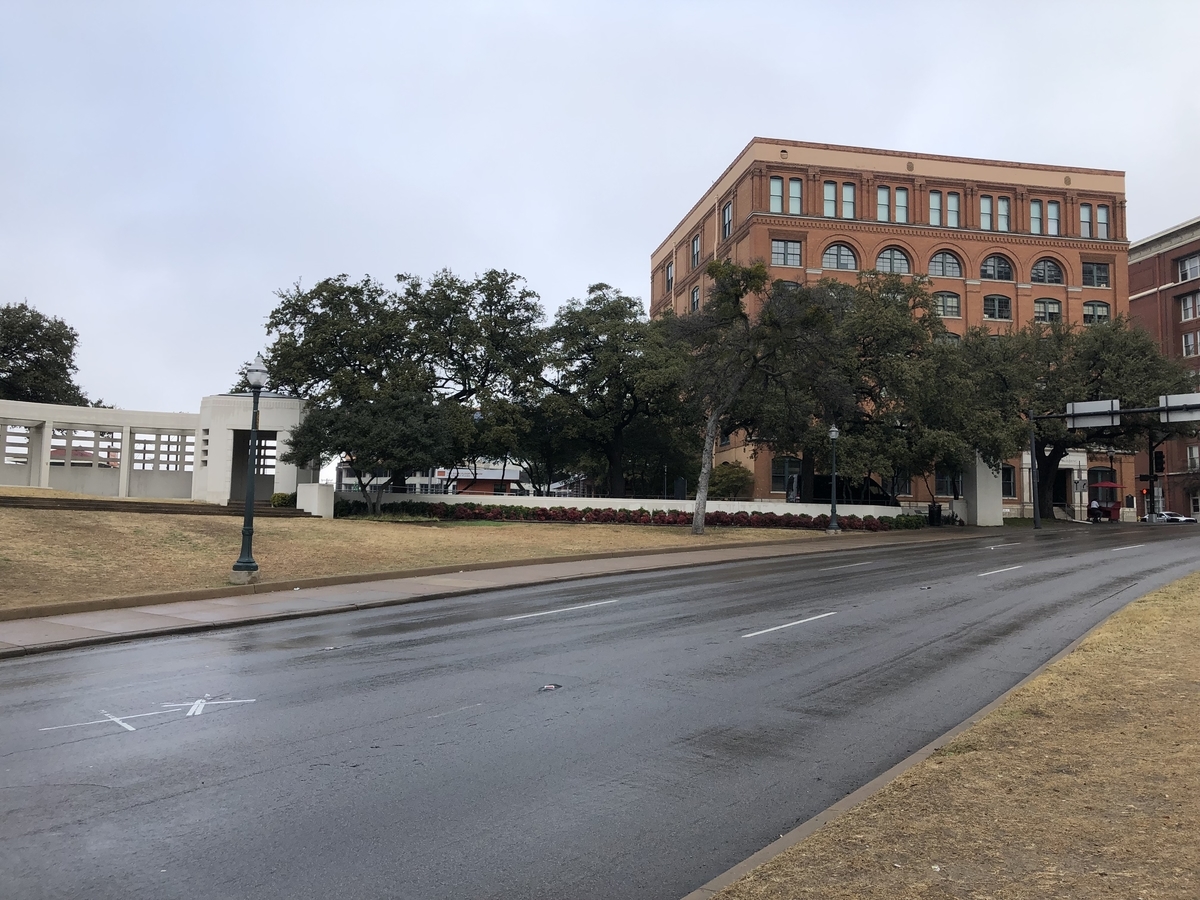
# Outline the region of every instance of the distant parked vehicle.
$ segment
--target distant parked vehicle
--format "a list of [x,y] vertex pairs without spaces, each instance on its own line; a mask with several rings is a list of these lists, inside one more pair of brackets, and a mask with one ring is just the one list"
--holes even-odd
[[[1195,517],[1187,516],[1168,511],[1164,511],[1156,514],[1156,520],[1161,523],[1187,523],[1196,524],[1197,520]],[[1148,522],[1148,516],[1142,515],[1141,522]]]

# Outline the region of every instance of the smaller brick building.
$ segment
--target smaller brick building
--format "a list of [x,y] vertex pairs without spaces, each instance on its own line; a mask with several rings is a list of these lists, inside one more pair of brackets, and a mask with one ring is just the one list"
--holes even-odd
[[[1131,244],[1129,250],[1130,316],[1155,338],[1166,355],[1181,359],[1200,377],[1200,216],[1167,230]],[[1161,504],[1156,508],[1189,514],[1200,513],[1200,438],[1174,438],[1161,447],[1165,455],[1165,472],[1158,485]],[[1148,472],[1148,453],[1139,455],[1139,471]],[[1145,512],[1139,493],[1139,515]]]

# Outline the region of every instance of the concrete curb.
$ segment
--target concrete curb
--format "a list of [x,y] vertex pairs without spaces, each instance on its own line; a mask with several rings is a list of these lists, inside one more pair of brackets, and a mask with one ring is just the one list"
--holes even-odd
[[[410,604],[466,595],[637,572],[662,571],[727,563],[731,560],[718,560],[711,563],[686,562],[639,567],[634,565],[620,573],[583,573],[509,583],[500,587],[493,585],[448,589],[415,596],[380,599],[321,608],[253,615],[217,622],[199,622],[126,632],[94,635],[44,644],[0,648],[0,659],[4,659],[147,638],[236,628],[259,623],[268,623]],[[287,592],[300,587],[319,587],[503,568],[603,559],[643,557],[697,552],[695,548],[671,548],[667,550],[613,552],[538,559],[439,567],[395,573],[376,573],[365,576],[340,576],[214,589],[122,598],[119,604],[96,601],[81,602],[102,604],[84,609],[62,609],[36,619],[87,611],[114,609],[191,600],[213,599],[254,593]],[[777,548],[780,552],[762,554],[751,559],[768,559],[815,554],[836,548],[826,545],[807,551],[796,552],[797,545],[779,541],[767,541],[716,545],[702,548],[708,550],[755,548]],[[965,534],[953,533],[927,539],[837,547],[838,550],[870,550],[882,545],[899,549],[953,542],[981,536],[973,531]]]
[[707,900],[758,867],[768,862],[808,837],[825,825],[867,800],[908,770],[925,760],[1003,705],[1011,696],[1075,650],[1114,616],[1144,595],[1138,595],[1068,645],[1012,687],[968,718],[839,801],[801,824],[754,854],[685,896],[681,900]]

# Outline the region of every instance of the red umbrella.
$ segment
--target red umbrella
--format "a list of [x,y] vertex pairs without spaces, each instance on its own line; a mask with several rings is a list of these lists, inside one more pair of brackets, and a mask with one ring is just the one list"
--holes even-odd
[[1089,487],[1100,488],[1112,488],[1116,489],[1123,488],[1123,485],[1109,481],[1104,481],[1091,484]]

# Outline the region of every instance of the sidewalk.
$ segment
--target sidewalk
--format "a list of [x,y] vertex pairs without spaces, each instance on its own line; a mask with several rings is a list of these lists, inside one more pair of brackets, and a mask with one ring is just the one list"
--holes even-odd
[[786,557],[882,546],[903,547],[1002,535],[1002,529],[946,528],[884,533],[853,532],[814,541],[712,547],[697,551],[651,552],[645,554],[522,563],[468,566],[453,572],[434,570],[383,580],[367,574],[350,583],[329,584],[332,579],[309,579],[313,586],[257,585],[257,592],[231,587],[228,595],[167,602],[150,600],[141,605],[0,621],[0,658],[134,639],[406,604],[444,597],[608,575],[663,570],[709,564]]

